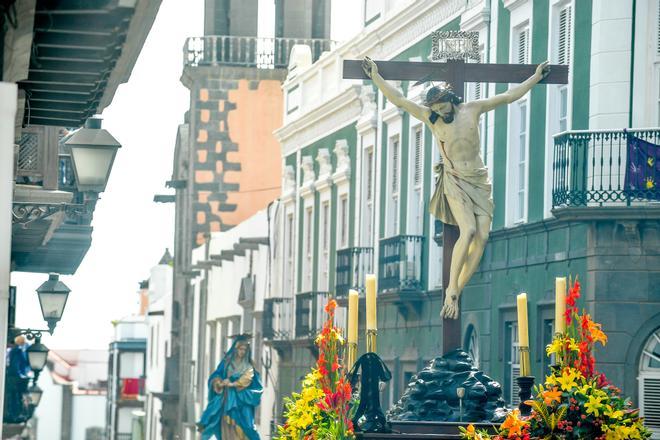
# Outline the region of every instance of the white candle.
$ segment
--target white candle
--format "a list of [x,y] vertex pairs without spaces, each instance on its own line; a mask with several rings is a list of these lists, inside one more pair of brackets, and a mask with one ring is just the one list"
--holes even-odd
[[349,290],[348,303],[348,320],[347,337],[348,343],[357,343],[358,339],[358,309],[359,299],[358,292],[354,290]]
[[366,277],[366,330],[377,330],[377,324],[376,301],[377,297],[376,288],[376,277],[372,274],[368,274]]
[[565,334],[566,330],[566,322],[565,318],[566,304],[566,277],[557,277],[555,281],[556,285],[555,306],[555,333]]

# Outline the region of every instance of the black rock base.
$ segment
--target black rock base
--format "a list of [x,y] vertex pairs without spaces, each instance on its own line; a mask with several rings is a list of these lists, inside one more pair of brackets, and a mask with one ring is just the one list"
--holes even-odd
[[474,367],[471,357],[465,351],[458,349],[432,361],[412,379],[402,397],[390,410],[387,415],[390,422],[405,421],[423,421],[481,423],[499,423],[505,419],[507,411],[500,384]]

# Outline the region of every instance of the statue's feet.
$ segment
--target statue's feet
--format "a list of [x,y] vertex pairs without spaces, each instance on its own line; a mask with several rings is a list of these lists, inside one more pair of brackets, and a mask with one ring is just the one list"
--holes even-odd
[[458,301],[459,297],[458,293],[454,290],[448,288],[445,298],[444,304],[441,313],[441,317],[448,319],[457,319],[459,315],[459,303]]

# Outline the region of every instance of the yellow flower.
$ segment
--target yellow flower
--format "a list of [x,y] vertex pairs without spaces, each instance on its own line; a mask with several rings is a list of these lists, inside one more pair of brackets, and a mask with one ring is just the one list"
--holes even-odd
[[622,418],[624,414],[623,411],[619,410],[615,410],[612,406],[608,405],[605,405],[605,407],[604,414],[610,418],[613,419],[617,420]]
[[545,386],[551,387],[557,385],[557,377],[553,374],[546,376]]
[[647,177],[645,180],[645,185],[646,189],[653,189],[655,186],[655,182],[653,178],[651,177]]
[[551,344],[547,345],[546,350],[547,355],[549,356],[553,354],[559,354],[563,346],[563,340],[559,338],[555,338],[552,342]]
[[602,402],[602,397],[592,396],[588,396],[589,401],[584,405],[588,414],[592,414],[597,417],[599,416],[603,407]]
[[562,373],[562,376],[557,378],[557,381],[561,387],[562,391],[569,391],[573,388],[578,386],[576,379],[579,379],[581,375],[576,370],[568,369]]

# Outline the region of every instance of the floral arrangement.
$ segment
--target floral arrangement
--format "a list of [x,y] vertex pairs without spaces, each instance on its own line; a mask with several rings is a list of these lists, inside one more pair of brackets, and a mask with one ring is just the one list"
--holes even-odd
[[461,429],[463,439],[488,440],[500,440],[504,439],[527,440],[532,438],[547,439],[585,439],[604,440],[649,439],[652,434],[643,426],[638,409],[633,409],[630,400],[623,398],[619,389],[612,385],[603,374],[596,371],[593,350],[596,343],[607,344],[607,336],[585,311],[579,313],[576,302],[580,295],[580,284],[576,279],[569,291],[566,301],[566,334],[556,336],[546,350],[547,354],[556,358],[552,374],[546,377],[545,383],[536,387],[535,398],[524,402],[532,407],[531,416],[522,418],[517,409],[510,413],[494,436],[483,430],[477,430],[472,425]]
[[351,385],[345,376],[339,355],[344,343],[340,328],[334,326],[334,317],[337,304],[335,300],[330,300],[325,308],[328,318],[324,323],[321,333],[317,336],[315,343],[320,350],[315,368],[303,379],[301,392],[284,399],[285,412],[284,410],[285,424],[278,427],[278,433],[274,438],[281,440],[342,440],[355,439],[351,417],[353,405]]

